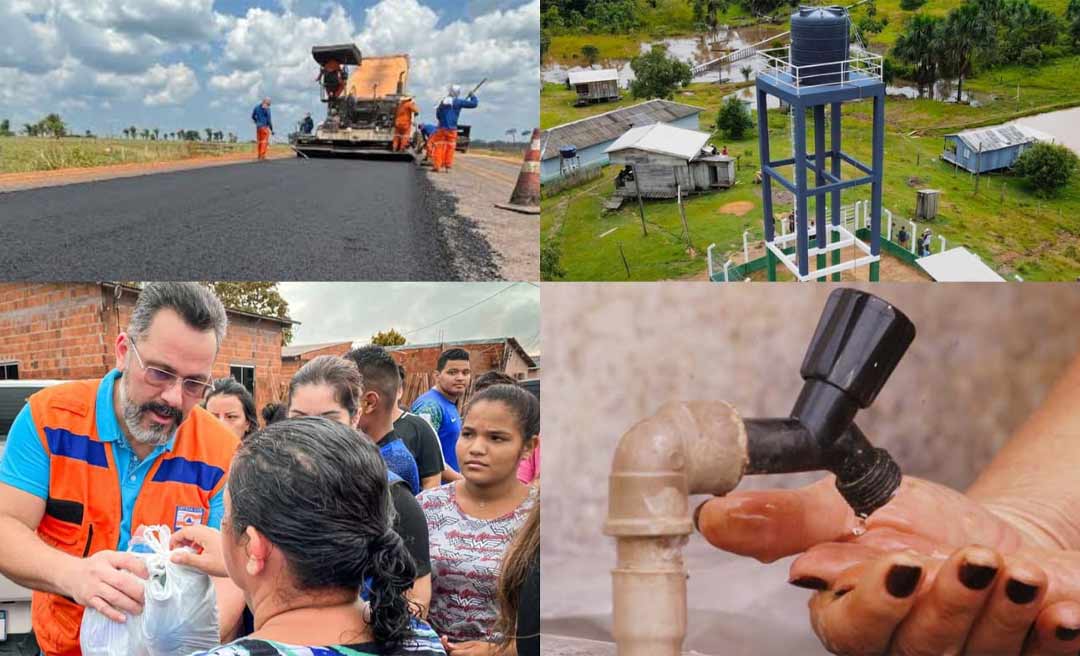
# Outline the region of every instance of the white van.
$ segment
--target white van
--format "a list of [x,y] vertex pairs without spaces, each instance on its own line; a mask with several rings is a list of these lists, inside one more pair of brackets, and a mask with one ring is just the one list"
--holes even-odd
[[[0,655],[15,654],[37,654],[38,650],[32,634],[30,607],[31,603],[31,592],[0,575]],[[55,380],[0,380],[0,457],[3,454],[12,422],[25,403],[27,398],[38,390],[63,382]]]

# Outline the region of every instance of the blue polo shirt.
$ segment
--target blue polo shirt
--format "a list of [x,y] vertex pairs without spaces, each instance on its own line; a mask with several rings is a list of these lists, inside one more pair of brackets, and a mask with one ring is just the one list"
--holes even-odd
[[377,442],[378,446],[389,471],[407,483],[413,495],[418,495],[421,489],[418,468],[414,457],[402,440],[392,431]]
[[456,455],[456,443],[460,434],[461,422],[456,404],[440,392],[437,388],[433,387],[415,400],[409,411],[424,418],[435,430],[439,438],[443,453],[444,460],[453,470],[458,471],[459,467]]
[[[175,435],[165,444],[157,446],[146,459],[139,461],[122,432],[113,404],[113,388],[121,373],[114,369],[103,378],[98,387],[95,406],[95,421],[99,439],[103,442],[110,443],[119,476],[122,503],[119,544],[114,548],[126,552],[131,535],[131,524],[135,502],[141,490],[147,474],[159,456],[174,449]],[[40,440],[29,406],[25,405],[13,421],[0,465],[0,482],[47,500],[50,474],[49,457]],[[211,497],[208,525],[219,530],[223,513],[223,489]]]

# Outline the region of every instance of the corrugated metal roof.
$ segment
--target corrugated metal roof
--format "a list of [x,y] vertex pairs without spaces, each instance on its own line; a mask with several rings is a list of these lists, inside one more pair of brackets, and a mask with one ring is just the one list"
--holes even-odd
[[935,281],[944,282],[1004,282],[1003,278],[981,260],[976,254],[971,252],[964,247],[954,247],[944,252],[922,257],[917,260],[917,264],[927,272]]
[[708,133],[676,127],[662,123],[657,123],[651,125],[636,127],[626,132],[604,151],[610,153],[629,149],[633,149],[677,157],[688,161],[699,154],[710,137]]
[[571,85],[602,81],[618,81],[618,71],[615,69],[602,69],[600,70],[581,70],[569,72],[568,77]]
[[702,113],[703,108],[659,99],[654,99],[628,107],[622,108],[548,129],[542,132],[543,151],[541,157],[545,160],[558,157],[560,148],[566,146],[574,146],[580,150],[599,144],[616,140],[625,132],[635,126],[650,125],[656,123],[667,123],[689,116]]
[[1046,140],[1047,136],[1040,132],[1024,126],[1013,124],[1003,125],[974,129],[948,135],[957,138],[974,151],[987,152],[1025,144],[1038,140]]

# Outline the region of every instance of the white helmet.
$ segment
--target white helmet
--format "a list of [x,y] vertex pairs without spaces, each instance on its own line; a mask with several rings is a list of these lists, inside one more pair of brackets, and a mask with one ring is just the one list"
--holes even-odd
[[452,84],[449,88],[449,95],[456,98],[460,95],[461,89],[460,85],[456,84]]

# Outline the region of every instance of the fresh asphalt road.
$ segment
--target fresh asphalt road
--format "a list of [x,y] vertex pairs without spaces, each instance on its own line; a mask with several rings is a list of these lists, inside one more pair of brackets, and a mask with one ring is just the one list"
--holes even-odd
[[424,172],[410,162],[351,159],[309,159],[288,158],[5,193],[0,193],[0,280],[148,280],[152,279],[349,280],[488,280],[498,275],[493,253],[473,222],[458,215],[456,198],[432,185]]

